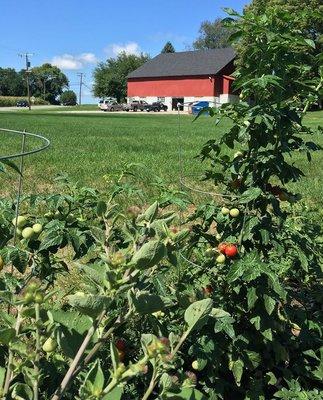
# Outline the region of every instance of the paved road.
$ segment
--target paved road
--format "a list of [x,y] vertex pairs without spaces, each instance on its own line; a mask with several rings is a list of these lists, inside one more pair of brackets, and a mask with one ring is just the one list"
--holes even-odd
[[[93,109],[95,110],[64,110],[64,106],[61,107],[56,105],[37,105],[32,106],[32,110],[48,110],[57,113],[63,113],[86,114],[88,113],[95,114],[107,115],[112,114],[131,114],[138,115],[142,114],[153,115],[173,115],[178,113],[177,111],[155,112],[144,112],[140,111],[136,112],[131,111],[129,112],[123,111],[105,112],[101,110]],[[14,107],[0,107],[0,112],[15,111],[27,111],[29,108],[22,107],[18,107],[12,106]],[[181,111],[180,114],[187,114],[187,111]]]
[[[0,107],[0,112],[3,111],[19,111],[28,110],[28,107],[18,107],[13,106],[9,107]],[[58,107],[54,105],[34,105],[36,106],[32,106],[32,110],[44,110],[53,108],[57,107],[56,108]]]
[[[121,111],[106,112],[99,110],[65,110],[67,111],[62,110],[58,110],[54,112],[61,113],[69,113],[80,114],[89,113],[94,114],[92,113],[105,115],[114,114],[128,114],[139,115],[143,114],[148,115],[173,115],[179,113],[176,111],[156,112],[145,112],[140,111],[136,112],[129,111],[131,112]],[[187,112],[184,112],[180,111],[181,114],[187,114]]]

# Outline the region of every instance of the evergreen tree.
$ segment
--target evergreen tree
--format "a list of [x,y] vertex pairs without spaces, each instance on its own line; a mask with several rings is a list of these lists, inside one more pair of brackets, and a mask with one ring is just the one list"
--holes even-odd
[[175,49],[171,42],[169,41],[168,41],[163,48],[161,52],[162,53],[175,53]]

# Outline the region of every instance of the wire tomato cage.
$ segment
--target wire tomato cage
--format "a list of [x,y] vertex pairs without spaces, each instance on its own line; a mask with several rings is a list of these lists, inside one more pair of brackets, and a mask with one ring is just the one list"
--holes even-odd
[[[24,175],[24,165],[25,157],[39,153],[47,149],[50,145],[50,141],[45,137],[39,134],[22,131],[0,128],[0,134],[5,134],[16,135],[21,137],[21,147],[20,152],[6,155],[0,155],[0,161],[10,161],[14,160],[19,159],[20,161],[18,168],[19,172],[18,185],[16,197],[15,218],[15,228],[13,241],[13,245],[16,246],[17,236],[17,226],[20,207]],[[37,139],[40,143],[39,147],[37,147],[31,150],[26,150],[27,138],[33,138]]]

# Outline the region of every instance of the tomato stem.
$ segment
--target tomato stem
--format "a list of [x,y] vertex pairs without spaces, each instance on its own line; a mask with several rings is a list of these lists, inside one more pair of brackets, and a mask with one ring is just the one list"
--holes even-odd
[[35,379],[33,384],[34,400],[38,400],[39,382],[39,369],[40,349],[40,332],[39,328],[40,314],[40,305],[37,303],[35,303],[35,312],[36,332],[36,354],[34,363],[34,367]]

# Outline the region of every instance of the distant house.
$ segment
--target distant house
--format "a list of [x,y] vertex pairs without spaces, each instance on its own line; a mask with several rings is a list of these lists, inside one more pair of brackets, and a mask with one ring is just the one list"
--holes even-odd
[[206,100],[216,104],[224,103],[237,100],[237,96],[232,94],[231,84],[233,80],[231,76],[234,70],[235,51],[231,48],[191,51],[171,53],[163,53],[150,60],[128,75],[128,85],[127,89],[128,101],[137,100],[145,100],[148,102],[161,101],[168,105],[169,109],[177,109],[177,103],[185,104],[201,100]]

